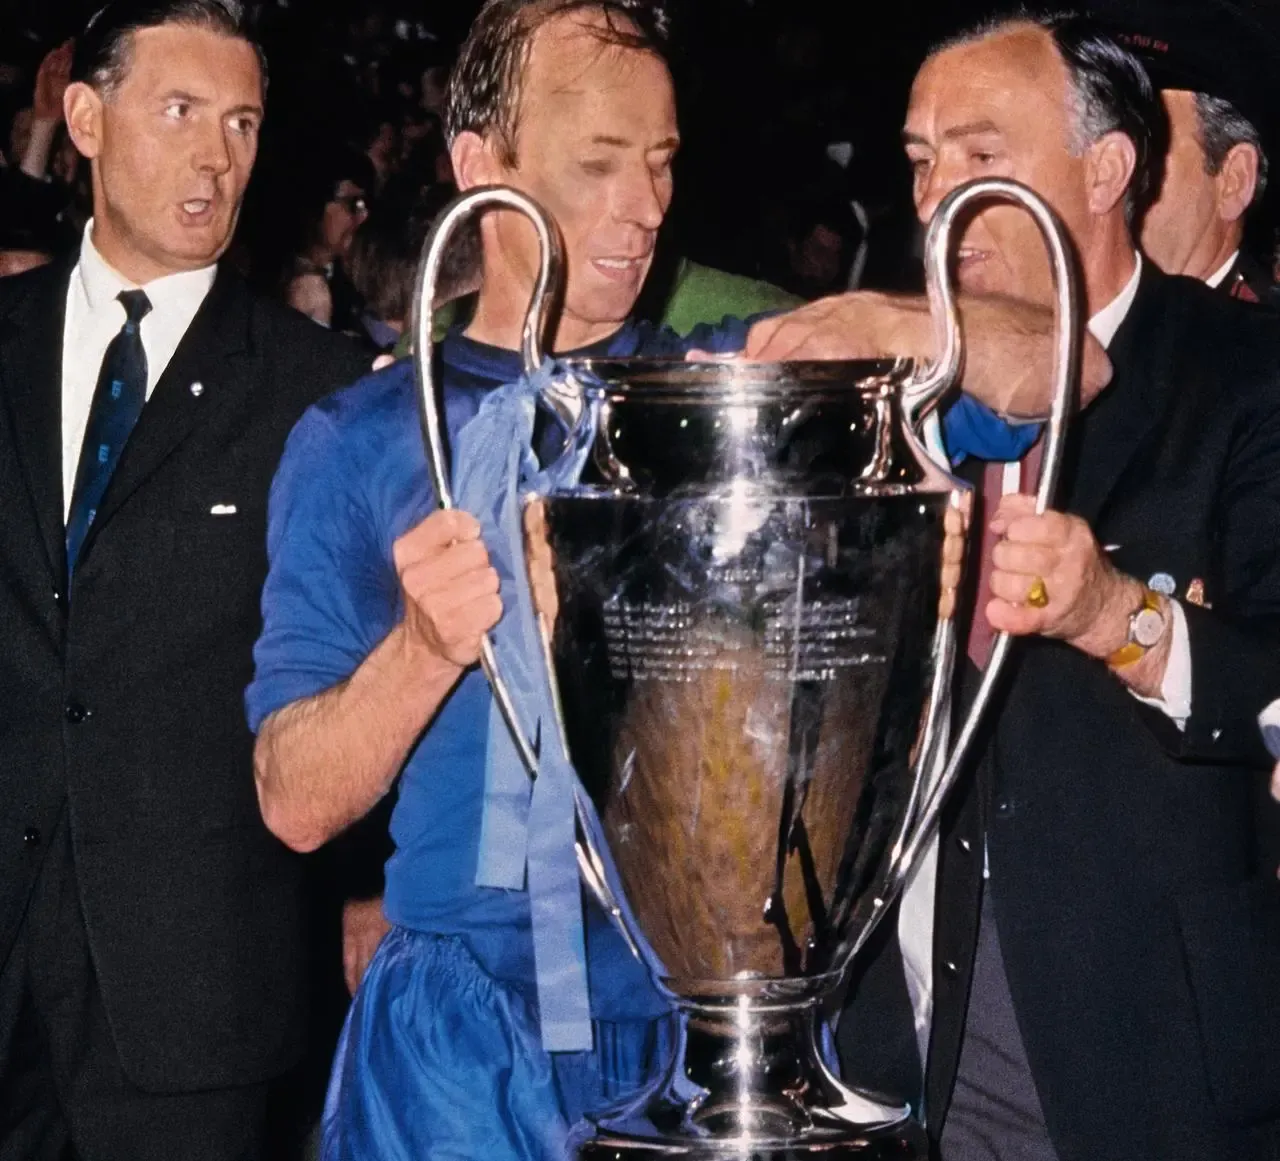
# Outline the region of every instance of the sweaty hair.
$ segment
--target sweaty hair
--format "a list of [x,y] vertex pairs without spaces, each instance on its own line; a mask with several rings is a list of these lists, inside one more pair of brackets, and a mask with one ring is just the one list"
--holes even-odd
[[76,39],[70,79],[88,84],[108,99],[123,81],[129,69],[133,35],[139,31],[169,25],[200,28],[249,43],[255,50],[259,63],[264,95],[267,82],[266,58],[251,32],[241,0],[111,0],[90,18],[84,32]]
[[1208,175],[1215,176],[1220,173],[1230,151],[1238,145],[1249,145],[1256,151],[1258,158],[1258,174],[1253,204],[1260,202],[1265,194],[1269,175],[1269,161],[1256,127],[1227,100],[1198,91],[1195,95],[1195,104],[1199,125],[1199,140],[1205,156],[1205,170]]
[[494,134],[503,163],[511,167],[516,161],[519,114],[524,75],[535,33],[552,19],[577,12],[603,14],[604,24],[590,26],[590,31],[604,44],[650,52],[665,59],[668,24],[667,15],[659,0],[487,0],[468,33],[448,82],[443,115],[446,139],[450,147],[460,133],[470,131],[482,136]]
[[1128,137],[1135,148],[1135,169],[1125,196],[1125,218],[1132,227],[1159,191],[1167,142],[1167,117],[1157,93],[1140,61],[1091,18],[1072,12],[1042,13],[1020,10],[989,19],[944,42],[931,54],[980,41],[1020,26],[1035,26],[1048,33],[1067,71],[1072,102],[1072,153],[1079,156],[1109,133],[1118,132]]

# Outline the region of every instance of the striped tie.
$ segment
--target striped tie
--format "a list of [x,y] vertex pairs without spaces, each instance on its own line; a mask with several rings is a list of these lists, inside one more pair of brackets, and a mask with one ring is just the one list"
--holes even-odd
[[141,413],[146,399],[147,361],[140,333],[141,320],[151,311],[151,304],[143,290],[123,291],[117,296],[126,313],[126,322],[106,350],[91,406],[79,460],[66,528],[66,541],[68,574],[73,574],[79,553],[124,447]]

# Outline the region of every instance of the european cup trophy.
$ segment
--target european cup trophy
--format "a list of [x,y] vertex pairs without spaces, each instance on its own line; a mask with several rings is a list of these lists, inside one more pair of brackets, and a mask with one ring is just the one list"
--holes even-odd
[[[956,595],[944,582],[944,543],[963,536],[969,489],[946,468],[932,412],[957,382],[964,360],[960,322],[948,272],[953,225],[979,202],[1010,201],[1034,216],[1053,258],[1058,324],[1055,394],[1037,500],[1043,510],[1054,487],[1077,377],[1082,320],[1068,242],[1052,211],[1020,184],[987,179],[954,191],[937,210],[926,241],[926,271],[940,354],[927,366],[906,359],[768,364],[650,360],[564,361],[543,399],[588,453],[576,480],[542,497],[532,554],[547,562],[555,583],[541,583],[547,654],[565,747],[581,780],[577,857],[584,881],[643,957],[678,1014],[677,1048],[663,1075],[632,1101],[595,1117],[578,1156],[782,1161],[925,1157],[923,1133],[906,1109],[884,1105],[834,1075],[819,1028],[853,960],[906,881],[933,831],[1011,644],[1001,638],[964,722],[951,731]],[[523,194],[496,186],[464,195],[441,215],[423,258],[417,313],[417,362],[429,466],[441,504],[453,503],[438,394],[431,370],[430,307],[445,248],[458,225],[476,211],[501,207],[527,214],[542,241],[542,266],[522,338],[526,369],[538,370],[545,319],[561,278],[558,233],[544,211]],[[508,726],[520,728],[489,643],[482,659]],[[516,739],[534,771],[528,739]]]

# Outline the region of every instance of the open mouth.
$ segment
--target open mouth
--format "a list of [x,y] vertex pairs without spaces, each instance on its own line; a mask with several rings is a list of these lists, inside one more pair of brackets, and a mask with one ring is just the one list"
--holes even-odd
[[599,258],[592,260],[592,264],[595,268],[608,277],[620,280],[631,280],[644,271],[647,260],[646,256],[639,258]]
[[190,219],[199,220],[206,218],[212,214],[213,208],[213,199],[196,198],[187,200],[181,203],[181,208],[185,216]]

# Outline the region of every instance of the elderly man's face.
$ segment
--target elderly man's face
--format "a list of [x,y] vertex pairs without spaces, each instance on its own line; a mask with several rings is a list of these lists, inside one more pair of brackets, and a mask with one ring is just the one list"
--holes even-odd
[[[672,162],[678,143],[673,86],[665,64],[652,54],[602,42],[587,25],[595,18],[578,13],[548,21],[536,34],[524,78],[517,138],[517,163],[503,177],[539,201],[558,223],[565,245],[568,278],[561,329],[577,344],[609,334],[630,315],[652,262],[657,234],[672,197]],[[529,224],[514,214],[501,214],[495,224],[497,242],[509,265],[531,284],[537,267],[537,245]]]
[[84,84],[72,85],[67,97],[69,131],[79,150],[94,161],[94,240],[106,259],[139,284],[171,273],[204,267],[216,261],[229,245],[256,154],[262,111],[261,77],[256,52],[247,42],[199,27],[168,24],[134,33],[127,71],[118,88],[103,96]]
[[1203,268],[1210,263],[1222,264],[1221,251],[1237,249],[1243,230],[1243,218],[1225,219],[1222,212],[1223,177],[1209,174],[1200,136],[1200,123],[1193,92],[1170,90],[1161,94],[1169,117],[1170,143],[1160,197],[1147,211],[1142,228],[1142,248],[1160,268],[1169,273],[1205,278],[1215,271]]
[[[1085,160],[1072,156],[1072,105],[1067,71],[1048,34],[1039,28],[1018,26],[975,43],[943,51],[926,61],[913,85],[903,138],[913,171],[913,195],[920,220],[927,223],[945,194],[972,178],[1010,177],[1028,185],[1056,210],[1078,243],[1089,222]],[[1018,208],[999,206],[978,212],[963,233],[957,274],[963,289],[973,292],[1010,294],[1033,301],[1051,300],[1051,273],[1045,247],[1030,216]]]

